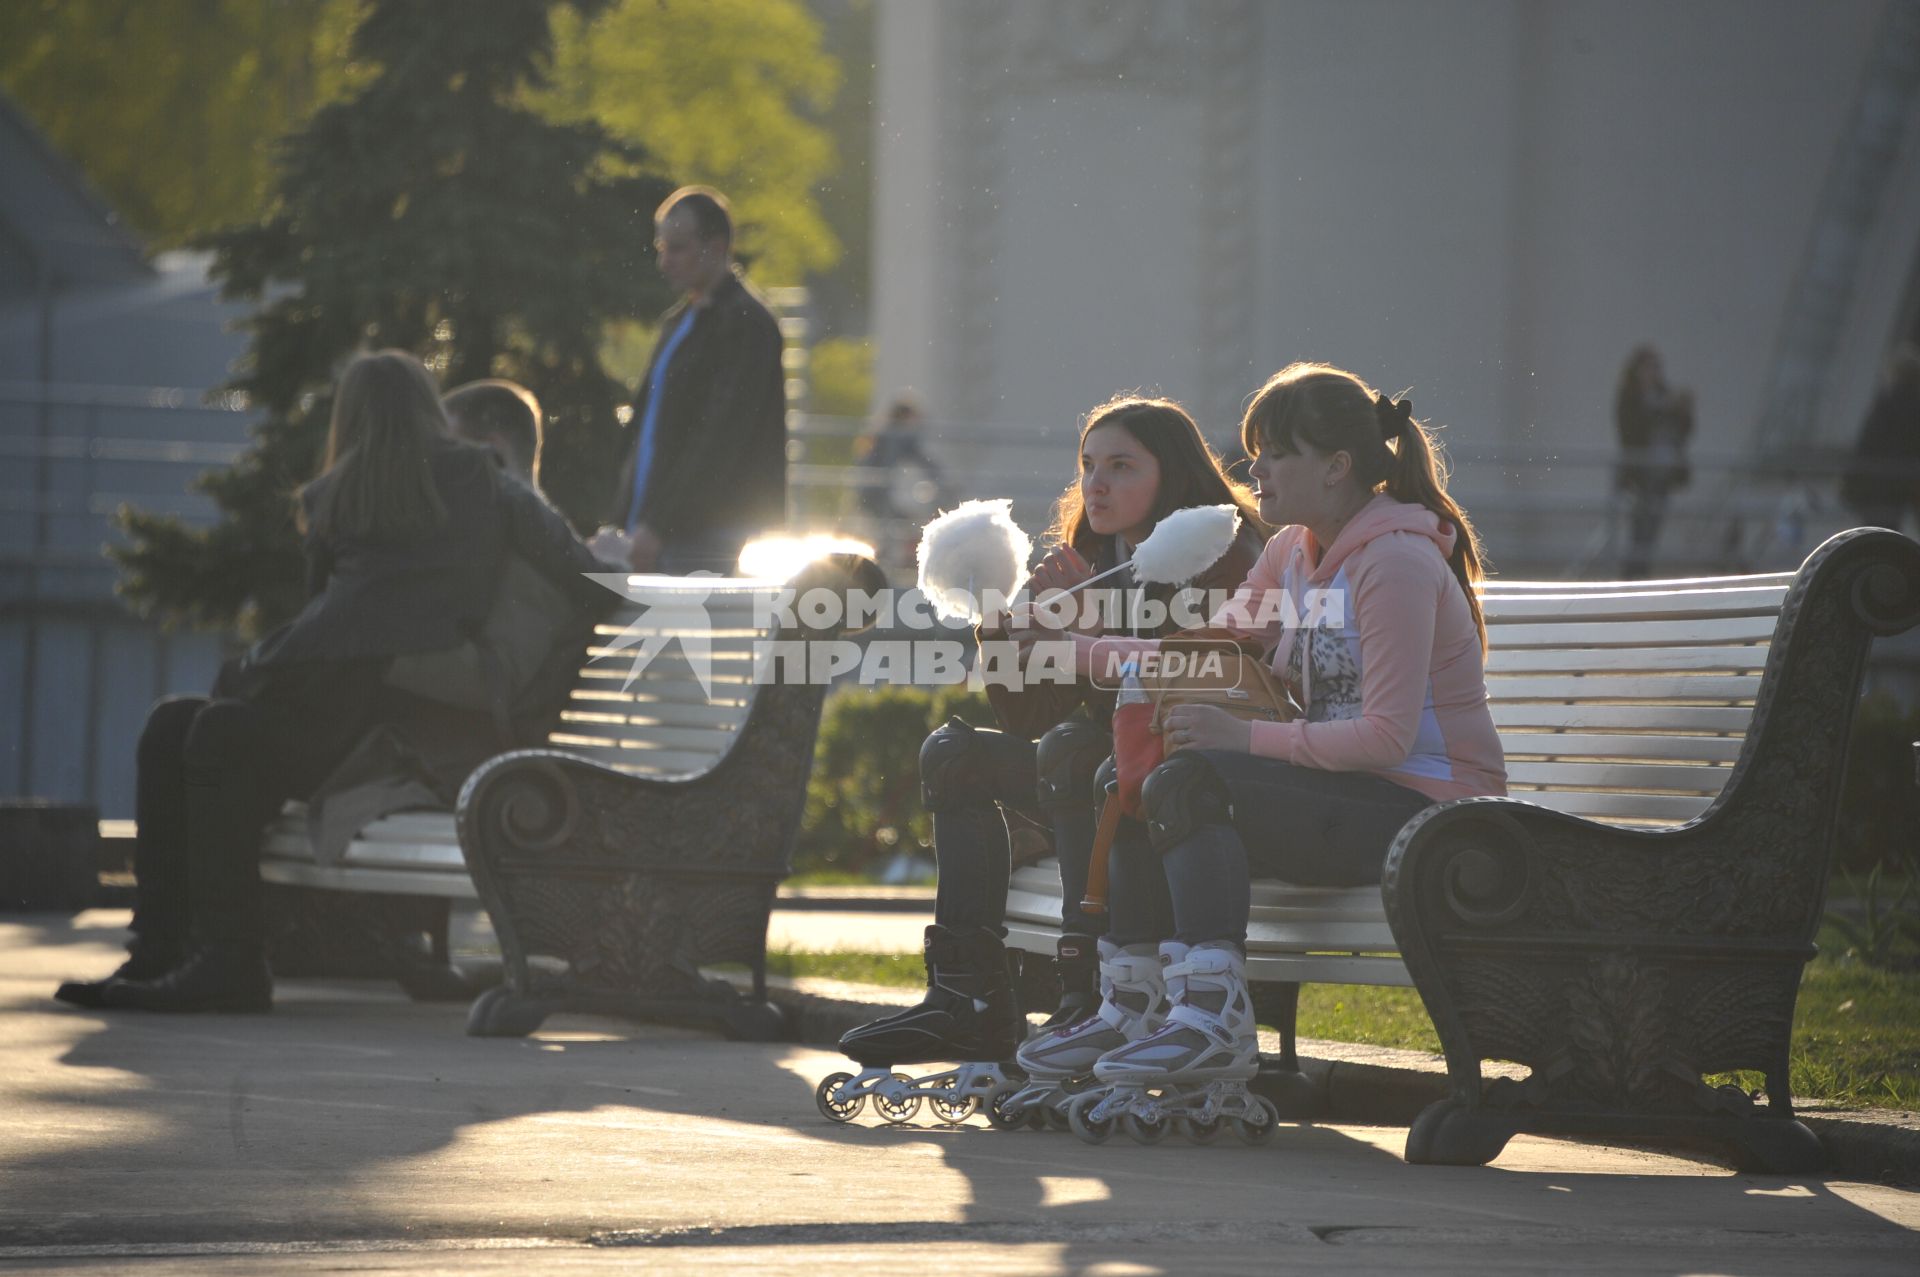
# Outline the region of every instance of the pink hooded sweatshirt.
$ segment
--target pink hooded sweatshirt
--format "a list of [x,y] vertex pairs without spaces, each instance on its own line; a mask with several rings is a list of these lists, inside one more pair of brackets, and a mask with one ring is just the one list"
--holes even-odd
[[[1292,723],[1253,723],[1251,753],[1329,771],[1368,771],[1440,801],[1507,792],[1503,752],[1490,714],[1480,641],[1466,598],[1446,559],[1456,539],[1453,527],[1422,505],[1403,503],[1381,493],[1360,510],[1322,556],[1305,526],[1287,526],[1274,535],[1248,577],[1211,622],[1250,636],[1272,653],[1272,666],[1306,712]],[[1102,639],[1100,649],[1150,649],[1150,641]],[[1082,663],[1091,668],[1092,642],[1077,643]]]

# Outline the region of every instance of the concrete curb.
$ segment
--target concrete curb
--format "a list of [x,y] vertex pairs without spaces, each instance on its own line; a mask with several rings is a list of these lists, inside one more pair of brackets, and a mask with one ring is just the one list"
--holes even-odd
[[[1444,1059],[1426,1053],[1302,1038],[1297,1045],[1308,1090],[1302,1093],[1296,1084],[1275,1095],[1289,1116],[1374,1125],[1409,1125],[1423,1108],[1447,1094]],[[1847,1111],[1806,1108],[1796,1114],[1819,1138],[1829,1157],[1827,1177],[1905,1186],[1920,1185],[1920,1114],[1891,1111]],[[846,1030],[918,1001],[918,991],[808,979],[798,981],[771,978],[770,997],[785,1010],[801,1042],[830,1048]],[[1486,1075],[1522,1077],[1527,1071],[1521,1066],[1487,1064]],[[1278,1051],[1278,1042],[1263,1032],[1263,1049]]]

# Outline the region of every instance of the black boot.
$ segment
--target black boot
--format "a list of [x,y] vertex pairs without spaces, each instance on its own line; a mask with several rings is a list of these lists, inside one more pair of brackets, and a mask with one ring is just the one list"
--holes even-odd
[[101,1006],[110,1009],[130,1009],[163,1012],[266,1012],[272,1008],[272,978],[261,944],[237,941],[211,941],[200,945],[184,963],[159,977],[142,981],[114,981],[101,991]]
[[180,964],[186,956],[186,947],[176,940],[136,935],[128,943],[129,957],[108,978],[92,981],[68,981],[60,985],[54,995],[58,1001],[89,1009],[97,1009],[105,1005],[103,998],[105,988],[114,982],[148,980],[161,976]]
[[1001,938],[993,931],[981,928],[958,931],[937,924],[927,927],[924,952],[928,975],[928,993],[919,1005],[848,1031],[840,1040],[839,1049],[864,1067],[933,1062],[998,1062],[1012,1059],[1022,1034]]
[[1077,1023],[1099,1007],[1099,957],[1097,941],[1089,936],[1066,933],[1057,942],[1056,969],[1062,988],[1059,1006],[1038,1031],[1043,1034]]

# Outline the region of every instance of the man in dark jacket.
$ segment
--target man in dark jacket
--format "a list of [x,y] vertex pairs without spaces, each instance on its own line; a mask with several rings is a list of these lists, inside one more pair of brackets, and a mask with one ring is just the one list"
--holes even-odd
[[785,523],[785,403],[780,326],[763,301],[744,284],[732,261],[732,219],[724,197],[708,188],[685,187],[671,195],[656,212],[656,247],[661,273],[684,297],[666,313],[634,409],[636,436],[607,520],[625,533],[625,558],[634,571],[689,572],[704,569],[731,575],[744,542]]

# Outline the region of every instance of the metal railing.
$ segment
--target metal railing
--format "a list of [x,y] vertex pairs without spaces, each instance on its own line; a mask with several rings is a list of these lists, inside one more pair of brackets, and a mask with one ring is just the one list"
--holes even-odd
[[[1570,579],[1612,575],[1625,555],[1628,498],[1614,483],[1621,463],[1660,459],[1625,457],[1617,449],[1574,447],[1542,451],[1481,447],[1448,447],[1452,491],[1474,520],[1495,569],[1503,576],[1536,579]],[[1828,533],[1861,521],[1839,499],[1840,482],[1853,464],[1846,450],[1805,451],[1789,466],[1734,452],[1703,450],[1689,455],[1690,482],[1669,495],[1652,565],[1660,575],[1720,574],[1791,569]],[[951,499],[1013,497],[1021,524],[1037,535],[1053,498],[1072,476],[1072,439],[1004,426],[947,425],[928,427],[924,449],[939,465]],[[891,482],[886,473],[857,464],[858,439],[870,430],[868,423],[846,418],[802,417],[794,429],[789,476],[793,525],[868,534],[879,544],[910,542],[919,529],[915,518],[875,519],[863,514],[858,495]],[[1920,467],[1912,467],[1914,484],[1920,485]]]

